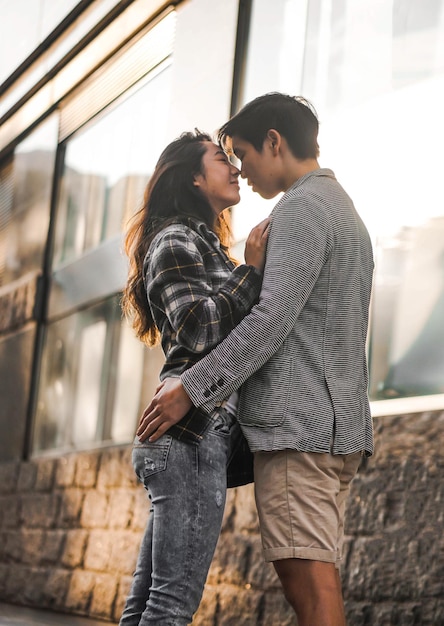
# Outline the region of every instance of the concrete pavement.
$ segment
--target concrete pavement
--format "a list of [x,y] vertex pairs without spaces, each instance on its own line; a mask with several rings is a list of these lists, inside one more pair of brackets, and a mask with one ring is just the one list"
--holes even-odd
[[0,626],[112,626],[111,622],[106,622],[99,620],[38,609],[18,606],[2,603],[0,601]]

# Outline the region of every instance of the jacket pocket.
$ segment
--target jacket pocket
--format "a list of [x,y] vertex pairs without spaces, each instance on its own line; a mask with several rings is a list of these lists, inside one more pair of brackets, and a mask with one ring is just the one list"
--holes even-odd
[[260,428],[275,428],[281,426],[287,417],[290,400],[293,389],[294,366],[293,360],[290,356],[284,363],[283,359],[272,359],[267,363],[243,385],[238,420],[241,425],[252,426]]

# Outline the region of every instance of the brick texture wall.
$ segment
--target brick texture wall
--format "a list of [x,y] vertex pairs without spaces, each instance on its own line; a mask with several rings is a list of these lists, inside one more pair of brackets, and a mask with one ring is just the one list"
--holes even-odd
[[[20,604],[43,607],[117,622],[129,587],[141,537],[148,514],[148,505],[144,489],[136,482],[130,462],[130,448],[124,447],[29,461],[0,464],[0,600]],[[376,454],[363,465],[353,485],[350,497],[343,580],[349,626],[444,625],[444,455],[443,450],[444,412],[375,418]],[[297,623],[283,598],[272,565],[263,563],[252,489],[248,486],[229,492],[223,529],[200,608],[193,623],[197,626],[289,626]]]

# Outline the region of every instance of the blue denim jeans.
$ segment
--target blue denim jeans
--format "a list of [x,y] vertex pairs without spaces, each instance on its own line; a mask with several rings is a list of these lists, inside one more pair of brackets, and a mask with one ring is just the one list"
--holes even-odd
[[137,475],[148,491],[151,502],[151,509],[145,533],[143,537],[132,585],[120,622],[120,626],[146,626],[154,624],[164,626],[185,626],[190,623],[199,605],[219,535],[223,516],[226,494],[226,470],[229,453],[239,427],[234,417],[221,408],[213,414],[212,422],[199,446],[182,442],[166,434],[154,443],[134,441],[133,450],[133,464]]

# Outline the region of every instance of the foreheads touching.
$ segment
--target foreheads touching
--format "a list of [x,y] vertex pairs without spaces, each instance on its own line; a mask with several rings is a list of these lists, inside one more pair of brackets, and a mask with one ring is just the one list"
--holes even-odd
[[181,217],[188,217],[205,222],[211,229],[214,225],[214,218],[226,208],[238,203],[240,199],[238,180],[239,172],[229,161],[224,151],[212,139],[208,134],[196,130],[192,132],[186,132],[167,146],[160,156],[147,188],[145,199],[147,220],[156,224],[166,220]]

